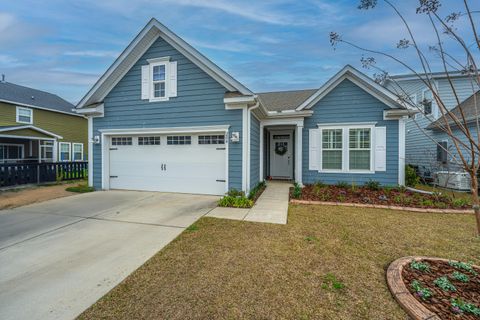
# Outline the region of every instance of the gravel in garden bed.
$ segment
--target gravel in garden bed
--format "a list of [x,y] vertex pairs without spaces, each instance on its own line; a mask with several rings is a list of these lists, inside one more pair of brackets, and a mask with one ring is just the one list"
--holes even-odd
[[[476,320],[480,319],[480,315],[476,315],[461,310],[452,303],[452,300],[457,299],[464,303],[469,303],[480,308],[480,269],[474,269],[473,273],[461,268],[452,266],[448,262],[436,260],[425,260],[421,263],[427,263],[429,270],[416,270],[410,265],[404,269],[402,275],[405,284],[409,290],[421,304],[431,311],[435,313],[442,319],[469,319]],[[431,297],[422,297],[423,293],[417,292],[411,284],[416,280],[421,287],[430,291]],[[447,281],[442,282],[446,282],[454,286],[448,290],[442,289],[435,281],[445,276]],[[468,282],[463,282],[455,278],[454,274],[468,277]]]
[[[423,194],[400,188],[381,188],[377,190],[373,190],[367,187],[363,186],[348,187],[344,186],[315,184],[316,185],[305,185],[301,195],[300,200],[350,203],[354,203],[411,207],[424,208],[447,209],[466,209],[470,208],[469,202],[464,199],[456,199],[447,195],[439,194]],[[290,196],[293,198],[291,192]]]

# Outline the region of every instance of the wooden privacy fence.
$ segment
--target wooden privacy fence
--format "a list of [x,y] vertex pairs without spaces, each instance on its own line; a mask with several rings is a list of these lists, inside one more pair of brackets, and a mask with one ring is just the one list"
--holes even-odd
[[0,188],[4,187],[27,184],[37,184],[57,181],[82,179],[88,177],[88,162],[59,162],[55,163],[37,163],[15,164],[0,164]]

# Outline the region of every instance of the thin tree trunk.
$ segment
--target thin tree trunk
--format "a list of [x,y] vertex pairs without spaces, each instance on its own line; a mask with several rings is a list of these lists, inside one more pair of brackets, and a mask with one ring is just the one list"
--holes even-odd
[[472,189],[472,203],[476,218],[476,223],[477,227],[476,234],[478,236],[480,236],[480,201],[478,191],[478,178],[476,173],[472,175],[472,181],[471,185]]

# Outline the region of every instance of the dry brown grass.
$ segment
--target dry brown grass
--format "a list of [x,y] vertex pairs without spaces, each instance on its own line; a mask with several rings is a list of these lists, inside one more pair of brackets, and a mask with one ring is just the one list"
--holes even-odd
[[69,183],[64,183],[56,185],[49,185],[28,187],[21,189],[15,189],[0,191],[0,210],[18,207],[26,205],[45,201],[77,194],[64,190],[68,187],[74,186],[79,183],[76,181]]
[[[386,285],[385,270],[393,260],[406,255],[425,255],[480,262],[480,239],[474,237],[474,217],[470,215],[425,214],[386,210],[320,206],[298,206],[290,206],[289,221],[287,226],[204,218],[197,222],[198,229],[185,232],[79,317],[85,319],[404,319],[406,315],[392,298]],[[331,273],[346,286],[342,289],[334,289],[325,277]]]

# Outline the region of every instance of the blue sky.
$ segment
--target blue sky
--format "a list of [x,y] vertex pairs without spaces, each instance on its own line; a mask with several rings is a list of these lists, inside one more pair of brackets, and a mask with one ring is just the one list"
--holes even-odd
[[[396,54],[415,66],[416,60],[412,51],[395,49],[396,41],[406,36],[406,32],[391,10],[381,4],[375,10],[361,11],[356,8],[359,1],[347,0],[330,1],[324,0],[304,0],[300,1],[270,0],[260,1],[196,0],[18,0],[3,2],[0,8],[0,73],[6,74],[7,81],[53,92],[74,103],[80,99],[148,21],[152,17],[156,18],[252,90],[256,92],[294,89],[317,88],[346,64],[361,68],[360,59],[363,53],[343,45],[333,50],[329,43],[329,31],[338,31],[345,38],[370,47]],[[412,0],[394,1],[411,23],[422,46],[433,44],[432,32],[424,16],[415,14],[417,1]],[[378,62],[392,73],[402,73],[406,71],[381,58]],[[446,1],[441,14],[452,12],[452,5],[458,1]],[[466,26],[462,20],[458,26],[460,30]],[[452,54],[461,53],[452,48]],[[373,71],[363,70],[371,75]]]

